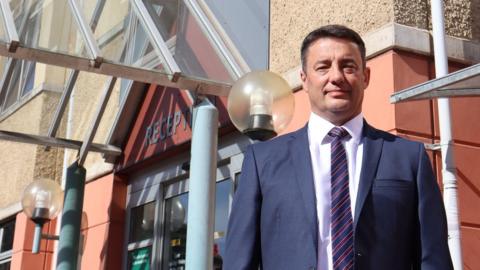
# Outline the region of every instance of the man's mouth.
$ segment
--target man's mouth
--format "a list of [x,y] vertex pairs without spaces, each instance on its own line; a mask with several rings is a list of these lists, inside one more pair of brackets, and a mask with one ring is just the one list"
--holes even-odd
[[330,90],[326,90],[325,93],[326,95],[335,96],[342,96],[346,95],[350,93],[350,91],[342,89],[334,89]]

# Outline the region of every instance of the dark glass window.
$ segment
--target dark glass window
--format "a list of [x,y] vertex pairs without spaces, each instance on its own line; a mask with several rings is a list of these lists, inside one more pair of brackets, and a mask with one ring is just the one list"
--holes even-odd
[[149,239],[153,237],[154,224],[155,214],[155,202],[152,202],[136,207],[131,210],[130,226],[129,241],[130,243],[137,242]]
[[180,195],[170,198],[165,201],[165,224],[163,259],[163,269],[174,270],[181,270],[185,269],[186,236],[187,234],[187,220],[188,198],[188,192]]
[[13,245],[14,235],[15,223],[15,219],[0,223],[0,270],[10,270],[11,253]]
[[11,250],[12,250],[13,244],[14,235],[15,221],[13,220],[6,223],[2,224],[2,230],[3,230],[1,243],[0,252],[5,252]]
[[[162,269],[167,270],[181,270],[185,269],[185,261],[187,230],[188,202],[188,193],[184,193],[177,196],[169,198],[165,200],[165,222],[163,244],[163,265]],[[216,184],[215,217],[213,257],[214,266],[213,269],[218,270],[222,269],[223,260],[222,257],[225,247],[225,239],[233,189],[231,179],[227,179]]]

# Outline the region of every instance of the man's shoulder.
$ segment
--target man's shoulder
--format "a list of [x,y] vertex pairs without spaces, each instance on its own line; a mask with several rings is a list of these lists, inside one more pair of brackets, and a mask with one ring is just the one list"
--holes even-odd
[[408,138],[402,137],[388,132],[383,130],[378,129],[367,124],[365,127],[367,129],[364,136],[374,139],[383,139],[384,144],[398,148],[403,149],[417,149],[423,145],[421,142],[412,140]]
[[268,154],[284,152],[286,150],[287,150],[292,141],[304,138],[306,143],[304,147],[308,147],[307,130],[306,126],[295,131],[278,136],[267,141],[258,142],[253,144],[249,146],[256,154],[268,155]]

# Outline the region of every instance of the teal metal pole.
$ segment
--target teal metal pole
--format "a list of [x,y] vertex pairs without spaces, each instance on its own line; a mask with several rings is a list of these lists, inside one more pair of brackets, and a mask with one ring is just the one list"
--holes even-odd
[[42,231],[43,223],[36,223],[35,226],[34,237],[32,245],[32,253],[36,254],[39,253],[41,240],[41,235]]
[[213,268],[213,239],[214,221],[216,167],[217,161],[218,109],[206,99],[194,107],[193,120],[193,129],[191,149],[190,175],[189,184],[188,219],[187,231],[186,254],[186,270],[208,270]]
[[65,195],[59,239],[57,261],[57,270],[76,270],[77,268],[79,248],[81,219],[82,219],[83,203],[85,184],[86,170],[75,161],[67,170],[65,186]]

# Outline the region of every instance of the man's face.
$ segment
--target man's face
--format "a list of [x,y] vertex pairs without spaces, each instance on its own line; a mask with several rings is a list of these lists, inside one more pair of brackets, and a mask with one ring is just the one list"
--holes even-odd
[[312,111],[336,125],[341,125],[348,121],[360,113],[365,89],[369,84],[370,69],[363,66],[359,48],[356,44],[348,40],[328,37],[318,39],[308,48],[305,66],[305,70],[301,70],[301,78],[303,87],[309,96]]

